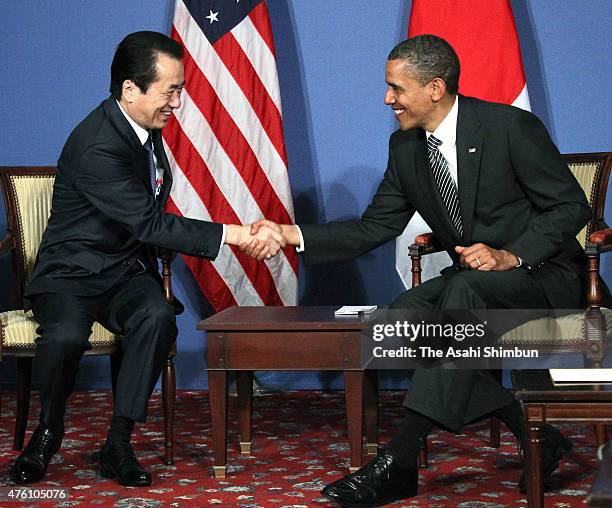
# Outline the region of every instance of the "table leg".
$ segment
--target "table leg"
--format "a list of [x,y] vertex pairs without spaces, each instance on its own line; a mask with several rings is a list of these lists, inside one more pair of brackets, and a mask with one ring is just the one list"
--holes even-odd
[[364,376],[364,371],[347,371],[344,371],[345,394],[350,457],[350,471],[352,472],[360,468],[362,463],[363,412]]
[[365,370],[364,397],[365,428],[366,440],[366,451],[367,455],[376,455],[378,450],[378,373],[376,369]]
[[542,440],[543,442],[542,430],[543,422],[527,422],[526,429],[526,437],[527,443],[525,452],[524,467],[526,468],[527,496],[528,504],[529,508],[544,508],[543,481],[541,468],[542,454]]
[[251,421],[252,415],[253,371],[236,371],[236,383],[238,403],[240,428],[240,444],[241,454],[251,454],[252,436],[252,425]]
[[211,420],[212,440],[214,455],[214,474],[215,478],[225,478],[227,455],[227,374],[225,370],[208,370],[209,396],[209,400],[211,411]]

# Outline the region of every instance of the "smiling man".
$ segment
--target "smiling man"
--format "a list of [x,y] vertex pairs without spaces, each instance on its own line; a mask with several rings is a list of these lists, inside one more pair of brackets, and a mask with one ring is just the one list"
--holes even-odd
[[[391,309],[538,309],[583,307],[586,256],[574,237],[591,216],[586,198],[541,123],[533,114],[507,105],[492,103],[458,94],[460,67],[456,53],[446,41],[433,35],[421,35],[399,43],[388,56],[385,77],[388,86],[384,98],[399,123],[399,129],[390,136],[388,167],[371,203],[359,219],[320,225],[281,226],[288,243],[299,247],[306,265],[344,260],[361,255],[400,235],[415,211],[420,212],[454,262],[437,277],[394,298]],[[520,442],[523,436],[521,407],[488,370],[416,369],[404,404],[409,412],[390,443],[374,460],[356,472],[325,487],[321,493],[332,500],[350,507],[377,506],[418,494],[417,455],[433,424],[458,433],[464,424],[493,414],[508,425]],[[544,440],[543,469],[548,476],[571,445],[555,428],[548,427]],[[270,222],[263,221],[254,225],[253,232]],[[258,247],[254,244],[246,250],[256,254]]]
[[[135,421],[145,422],[148,401],[176,335],[175,309],[166,302],[157,270],[156,246],[214,260],[223,244],[237,245],[250,239],[248,226],[225,225],[179,217],[163,211],[169,196],[172,179],[160,132],[181,102],[180,96],[184,83],[181,45],[162,34],[154,32],[139,32],[128,35],[118,46],[111,67],[111,96],[89,114],[71,133],[58,160],[51,215],[42,239],[31,281],[25,291],[25,306],[31,308],[39,325],[36,349],[36,366],[40,388],[41,410],[40,423],[12,469],[12,479],[20,484],[42,480],[53,455],[59,450],[64,434],[65,403],[72,390],[80,359],[89,346],[88,340],[95,320],[122,336],[114,394],[114,410],[106,441],[99,455],[102,475],[118,479],[120,484],[130,486],[150,485],[152,476],[139,465],[131,447],[131,433]],[[264,246],[259,259],[275,254],[285,241],[278,233],[269,230],[259,235],[259,245]]]

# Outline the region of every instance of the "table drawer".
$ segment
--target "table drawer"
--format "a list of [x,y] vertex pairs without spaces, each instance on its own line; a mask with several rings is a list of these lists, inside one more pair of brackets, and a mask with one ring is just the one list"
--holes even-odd
[[361,333],[357,331],[322,331],[289,331],[233,332],[218,333],[211,330],[208,334],[208,345],[207,356],[209,369],[282,370],[336,370],[361,368]]

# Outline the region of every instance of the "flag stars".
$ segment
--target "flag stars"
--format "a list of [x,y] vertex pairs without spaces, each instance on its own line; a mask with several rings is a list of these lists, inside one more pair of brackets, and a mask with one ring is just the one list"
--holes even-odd
[[218,22],[218,16],[219,12],[214,12],[214,14],[212,10],[209,10],[209,15],[204,18],[209,19],[211,25],[214,22]]

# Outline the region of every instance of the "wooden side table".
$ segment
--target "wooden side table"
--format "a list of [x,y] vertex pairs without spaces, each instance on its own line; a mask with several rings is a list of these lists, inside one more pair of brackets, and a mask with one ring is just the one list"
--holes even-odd
[[257,370],[342,370],[344,378],[351,472],[362,465],[362,443],[364,422],[368,455],[377,453],[377,371],[362,369],[362,333],[368,326],[368,317],[334,317],[337,306],[319,307],[236,307],[227,309],[200,322],[196,327],[207,332],[207,364],[214,457],[214,477],[225,478],[227,455],[227,372],[236,370],[241,452],[247,454],[251,452],[252,375]]
[[525,460],[528,507],[533,508],[544,508],[543,486],[541,473],[542,435],[542,427],[547,423],[576,422],[598,424],[612,424],[612,386],[592,385],[570,386],[557,386],[552,383],[548,370],[521,370],[512,372],[512,383],[517,397],[522,404],[526,430],[526,441]]

